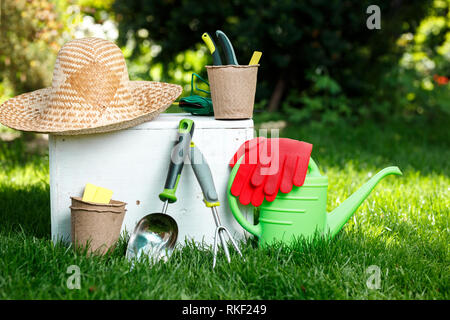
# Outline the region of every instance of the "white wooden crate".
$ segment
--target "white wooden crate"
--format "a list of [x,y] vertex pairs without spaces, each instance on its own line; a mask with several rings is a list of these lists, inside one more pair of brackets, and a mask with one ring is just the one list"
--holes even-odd
[[[87,182],[113,190],[113,199],[127,202],[127,210],[122,228],[122,232],[126,229],[128,233],[132,232],[138,220],[147,214],[161,211],[163,205],[158,196],[163,189],[168,169],[171,150],[176,140],[179,121],[185,117],[195,121],[193,140],[205,156],[210,166],[221,204],[219,211],[222,222],[238,240],[247,235],[234,218],[227,203],[226,190],[230,170],[228,162],[241,144],[247,140],[253,138],[253,120],[222,121],[209,117],[192,116],[187,114],[161,114],[158,118],[135,127],[115,132],[90,135],[66,136],[49,136],[51,219],[52,240],[70,241],[70,196],[81,196]],[[212,245],[215,228],[211,210],[204,205],[202,193],[188,160],[183,169],[176,195],[178,199],[177,203],[169,204],[167,213],[177,221],[179,232],[178,243],[184,244],[184,240],[192,240]]]

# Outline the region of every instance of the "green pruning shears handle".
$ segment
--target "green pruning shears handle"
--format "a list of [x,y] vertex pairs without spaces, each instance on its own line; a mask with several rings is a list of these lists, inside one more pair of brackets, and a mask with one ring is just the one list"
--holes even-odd
[[217,30],[216,35],[221,46],[224,52],[226,63],[230,65],[238,65],[238,62],[232,45],[230,41],[223,31]]
[[202,190],[206,206],[211,208],[220,205],[218,198],[211,171],[209,166],[206,160],[200,150],[195,146],[194,142],[191,142],[190,147],[190,152],[189,154],[193,170]]
[[202,34],[202,38],[209,50],[213,58],[213,65],[222,65],[222,61],[221,60],[220,55],[215,44],[215,43],[209,34],[209,33],[206,32]]
[[171,152],[170,165],[163,192],[159,194],[160,201],[168,201],[169,203],[173,203],[177,201],[175,194],[180,178],[184,163],[184,161],[189,152],[190,143],[194,132],[194,122],[189,119],[182,119],[179,124],[178,129],[178,137]]

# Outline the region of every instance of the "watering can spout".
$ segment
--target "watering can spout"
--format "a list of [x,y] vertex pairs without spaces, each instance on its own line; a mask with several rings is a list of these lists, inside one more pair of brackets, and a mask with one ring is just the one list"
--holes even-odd
[[348,198],[337,208],[328,214],[327,221],[327,228],[330,236],[332,237],[340,231],[340,230],[351,217],[357,209],[361,204],[367,197],[374,188],[382,179],[388,175],[393,174],[398,175],[402,175],[402,174],[399,168],[395,166],[391,166],[384,169],[379,172],[374,176],[359,189]]

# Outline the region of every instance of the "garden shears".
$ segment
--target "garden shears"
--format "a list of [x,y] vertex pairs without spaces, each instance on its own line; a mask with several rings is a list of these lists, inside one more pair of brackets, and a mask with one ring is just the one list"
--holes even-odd
[[[236,57],[235,52],[230,40],[228,38],[225,33],[220,30],[216,30],[216,35],[224,53],[225,57],[225,61],[227,65],[237,65],[239,64]],[[203,41],[204,41],[213,57],[213,65],[222,65],[222,61],[221,59],[215,43],[209,34],[209,33],[205,32],[202,36]]]

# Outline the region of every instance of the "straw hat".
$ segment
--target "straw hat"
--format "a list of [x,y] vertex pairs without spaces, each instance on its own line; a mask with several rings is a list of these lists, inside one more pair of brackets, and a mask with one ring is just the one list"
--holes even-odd
[[19,130],[67,135],[83,134],[104,132],[128,128],[152,119],[167,109],[182,92],[181,86],[167,83],[144,81],[130,81],[124,57],[120,49],[112,42],[97,38],[85,38],[71,41],[65,44],[59,51],[54,68],[52,86],[50,87],[23,94],[8,100],[0,106],[0,123],[11,128]]

